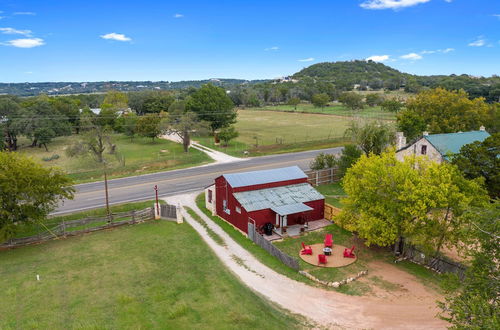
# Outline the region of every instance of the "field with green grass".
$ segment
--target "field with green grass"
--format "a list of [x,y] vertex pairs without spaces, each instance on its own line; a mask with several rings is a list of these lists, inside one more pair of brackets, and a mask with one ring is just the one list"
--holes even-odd
[[281,105],[267,106],[252,108],[247,108],[244,110],[253,111],[279,111],[283,112],[306,113],[323,114],[334,115],[344,117],[367,118],[379,120],[395,120],[396,116],[395,113],[382,110],[380,106],[370,107],[367,106],[363,109],[354,111],[346,107],[339,103],[333,102],[331,104],[323,108],[317,107],[309,103],[300,103],[296,108],[291,105]]
[[[208,163],[212,161],[205,153],[192,149],[188,153],[184,153],[181,144],[161,139],[156,139],[152,142],[150,138],[136,137],[132,139],[121,134],[114,134],[111,139],[116,146],[117,154],[113,155],[105,152],[109,178],[114,178],[182,168]],[[67,157],[65,149],[80,138],[76,135],[65,137],[58,137],[48,145],[48,152],[43,148],[30,148],[28,140],[21,140],[21,147],[19,152],[30,156],[45,166],[54,166],[62,168],[77,183],[102,180],[103,171],[90,155],[79,157]],[[57,159],[45,161],[46,159],[58,155]]]
[[[235,125],[240,137],[229,143],[228,147],[215,146],[213,137],[194,137],[193,139],[208,147],[216,149],[241,158],[244,151],[248,151],[250,156],[255,156],[287,152],[293,152],[342,146],[347,142],[344,136],[345,131],[353,120],[361,123],[377,119],[376,117],[364,116],[357,117],[347,116],[346,117],[322,114],[256,110],[238,110],[238,120]],[[290,106],[277,106],[276,109],[281,107],[285,108]]]
[[336,183],[317,186],[314,188],[317,189],[324,197],[325,195],[325,202],[336,207],[342,208],[341,207],[341,201],[340,203],[341,198],[345,197],[346,196],[340,182],[336,182]]
[[[88,329],[217,329],[237,328],[248,329],[285,329],[301,327],[299,321],[255,294],[226,269],[200,237],[188,224],[179,225],[171,222],[155,221],[27,247],[0,252],[0,312],[0,329],[26,329],[30,328],[57,329],[83,328]],[[40,281],[35,280],[38,273]]]

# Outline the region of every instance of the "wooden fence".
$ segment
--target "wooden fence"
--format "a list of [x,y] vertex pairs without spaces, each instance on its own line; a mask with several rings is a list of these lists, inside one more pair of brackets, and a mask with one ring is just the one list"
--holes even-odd
[[425,253],[417,249],[416,247],[409,244],[405,244],[403,251],[403,257],[414,262],[428,267],[440,273],[454,273],[462,280],[464,279],[466,270],[467,268],[463,265],[459,263],[439,257],[434,257],[426,255]]
[[327,203],[325,203],[324,212],[324,218],[328,220],[333,221],[336,216],[341,212],[341,209]]
[[332,183],[340,181],[340,177],[338,172],[338,168],[327,168],[329,169],[315,170],[309,170],[304,172],[308,176],[308,180],[311,185],[315,186]]
[[251,240],[271,254],[273,256],[280,260],[281,262],[289,267],[298,271],[299,269],[299,260],[290,256],[279,249],[261,235],[255,230],[255,226],[251,223],[248,223],[248,236]]
[[134,211],[118,213],[113,213],[110,217],[106,216],[100,217],[92,217],[69,221],[64,221],[53,227],[49,228],[45,231],[36,235],[19,238],[14,238],[7,241],[0,245],[0,249],[22,246],[47,241],[59,237],[63,237],[74,236],[128,224],[133,224],[149,220],[154,219],[154,209],[152,207],[138,211]]

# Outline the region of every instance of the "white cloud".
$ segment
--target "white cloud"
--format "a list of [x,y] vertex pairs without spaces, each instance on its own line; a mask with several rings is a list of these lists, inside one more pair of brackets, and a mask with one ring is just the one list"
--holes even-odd
[[14,12],[13,15],[23,15],[34,16],[37,14],[33,12]]
[[19,34],[29,36],[31,35],[32,31],[28,30],[18,30],[13,28],[7,27],[5,28],[0,28],[0,33],[7,34]]
[[453,48],[448,48],[444,49],[438,51],[442,53],[447,53],[452,52],[456,49]]
[[475,41],[469,43],[468,46],[475,47],[481,47],[485,45],[486,45],[486,41],[483,36],[478,36]]
[[123,34],[115,33],[109,33],[107,34],[99,36],[103,39],[110,40],[122,41],[123,42],[127,41],[131,41],[131,38],[128,37]]
[[425,50],[420,52],[420,54],[428,54],[443,53],[447,53],[451,52],[455,50],[454,48],[444,48],[446,49],[429,50]]
[[176,18],[182,18],[185,16],[183,14],[177,13],[176,14],[175,13],[173,17]]
[[41,46],[45,44],[43,39],[39,38],[25,38],[21,39],[16,39],[8,41],[1,44],[7,46],[11,46],[21,48],[31,48]]
[[360,4],[361,7],[365,9],[373,9],[377,10],[382,9],[399,9],[414,6],[423,3],[429,2],[431,0],[367,0]]
[[498,17],[496,18],[500,19],[500,14],[494,14],[491,16]]
[[310,62],[315,60],[315,58],[311,57],[303,59],[301,59],[297,60],[300,62]]
[[422,56],[416,53],[411,53],[404,55],[400,56],[400,58],[410,60],[419,60],[423,58]]
[[454,0],[444,0],[445,2],[450,3]]
[[364,59],[367,61],[372,60],[370,61],[379,62],[384,62],[389,60],[390,59],[390,55],[374,55]]
[[266,51],[275,51],[279,50],[279,47],[275,46],[267,48],[263,49]]

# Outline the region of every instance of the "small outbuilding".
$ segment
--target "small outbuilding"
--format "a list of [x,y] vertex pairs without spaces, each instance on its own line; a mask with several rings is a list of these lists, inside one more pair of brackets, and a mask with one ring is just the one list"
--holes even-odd
[[240,173],[225,174],[215,179],[215,184],[206,188],[206,206],[213,212],[247,234],[249,221],[259,227],[271,222],[275,227],[285,228],[292,225],[305,223],[311,221],[323,219],[324,215],[324,197],[308,183],[308,177],[298,166]]

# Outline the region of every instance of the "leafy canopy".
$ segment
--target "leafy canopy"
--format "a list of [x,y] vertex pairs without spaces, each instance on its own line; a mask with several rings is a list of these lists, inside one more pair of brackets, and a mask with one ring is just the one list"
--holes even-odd
[[20,225],[26,223],[43,222],[48,214],[56,207],[59,200],[65,199],[72,199],[74,190],[71,185],[70,179],[57,169],[43,167],[30,159],[20,154],[13,152],[0,152],[0,241],[7,240],[15,235]]

